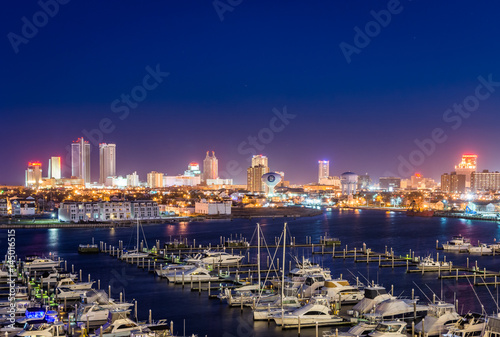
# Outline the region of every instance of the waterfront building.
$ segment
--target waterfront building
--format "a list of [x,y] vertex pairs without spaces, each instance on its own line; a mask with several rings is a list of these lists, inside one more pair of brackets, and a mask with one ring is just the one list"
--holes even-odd
[[61,157],[52,157],[49,159],[48,172],[47,178],[60,179],[61,179],[62,175],[61,174]]
[[322,184],[321,180],[329,177],[329,161],[325,160],[321,160],[319,161],[318,162],[318,170],[319,168],[318,175],[318,183]]
[[71,159],[72,177],[83,179],[85,184],[90,184],[91,180],[90,150],[90,145],[88,141],[85,141],[83,137],[79,138],[71,144]]
[[131,174],[126,176],[127,180],[127,187],[138,187],[140,184],[139,177],[136,171]]
[[41,165],[43,165],[39,162],[29,162],[28,167],[25,172],[25,186],[29,188],[31,188],[38,189],[42,183],[42,170]]
[[388,191],[392,191],[399,190],[401,187],[401,178],[397,177],[380,177],[379,180],[379,186],[380,190]]
[[465,175],[466,177],[466,189],[470,189],[471,187],[471,177],[473,172],[476,172],[477,168],[477,155],[473,154],[463,154],[462,157],[461,162],[457,165],[455,167],[455,171],[457,175]]
[[99,146],[99,151],[100,175],[99,184],[105,184],[108,177],[112,177],[116,176],[116,144],[112,144],[101,143]]
[[130,220],[134,219],[145,220],[158,218],[159,213],[158,204],[150,200],[143,201],[139,200],[137,201],[116,201],[76,202],[61,202],[59,210],[59,221],[66,222],[108,222],[122,220]]
[[340,177],[336,176],[330,176],[328,177],[327,177],[320,179],[319,183],[320,185],[324,185],[331,186],[340,187],[341,185]]
[[473,172],[471,176],[471,187],[473,191],[496,191],[500,190],[500,172],[496,171],[497,172],[489,172],[488,170],[484,170],[481,172]]
[[201,214],[214,215],[230,215],[231,211],[232,201],[220,202],[209,202],[204,199],[199,202],[195,202],[195,213]]
[[44,188],[84,188],[85,186],[84,180],[79,178],[65,178],[57,179],[51,178],[49,179],[43,179],[43,181],[41,187]]
[[466,174],[457,174],[457,172],[453,172],[450,174],[446,173],[441,176],[441,191],[448,193],[465,193],[466,189]]
[[121,188],[122,189],[127,187],[127,182],[128,182],[127,178],[125,178],[121,176],[113,176],[111,177],[107,177],[105,182],[105,186],[117,188]]
[[0,216],[5,216],[9,214],[9,201],[7,198],[3,198],[1,199],[0,200]]
[[344,195],[351,196],[355,194],[356,194],[358,178],[358,175],[352,172],[344,172],[341,176],[341,180],[342,194]]
[[257,155],[252,157],[252,166],[247,169],[247,189],[253,193],[257,193],[266,192],[266,187],[262,179],[263,175],[269,172],[268,161],[267,156]]
[[421,186],[423,182],[423,178],[421,174],[419,173],[415,173],[410,179],[410,185],[412,189],[417,189]]
[[163,186],[165,187],[178,186],[196,186],[200,184],[201,182],[201,178],[198,174],[198,176],[193,176],[180,175],[176,176],[163,176]]
[[218,160],[215,156],[215,154],[213,150],[212,152],[212,156],[210,156],[209,151],[207,151],[206,156],[206,157],[203,162],[203,171],[202,180],[206,182],[209,179],[216,179],[219,177],[218,174]]
[[14,216],[31,216],[36,214],[36,202],[34,198],[30,196],[25,199],[15,197],[10,199],[11,209],[11,214]]
[[153,188],[160,188],[164,186],[163,184],[164,179],[163,178],[164,175],[165,174],[154,171],[153,171],[147,174],[147,183],[148,187]]

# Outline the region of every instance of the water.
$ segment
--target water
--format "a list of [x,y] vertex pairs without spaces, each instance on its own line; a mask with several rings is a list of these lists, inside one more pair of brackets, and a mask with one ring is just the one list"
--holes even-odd
[[[172,285],[140,269],[103,254],[97,255],[78,255],[77,250],[78,243],[91,243],[92,237],[118,247],[119,239],[133,247],[135,240],[135,228],[99,229],[69,229],[30,229],[16,230],[16,252],[21,257],[31,254],[48,254],[53,251],[68,262],[68,270],[74,263],[75,273],[82,269],[84,280],[89,273],[93,280],[101,279],[101,289],[107,289],[110,284],[114,299],[122,292],[127,300],[137,299],[140,319],[148,319],[148,309],[152,310],[154,319],[166,318],[174,321],[174,331],[181,336],[185,327],[186,335],[197,333],[201,336],[297,336],[297,330],[282,330],[272,323],[268,326],[267,322],[254,322],[249,308],[240,314],[240,308],[230,308],[218,300],[208,299],[206,293],[191,292],[188,286]],[[394,250],[396,255],[407,255],[411,249],[419,256],[436,253],[436,239],[442,244],[453,235],[460,234],[471,239],[474,244],[478,241],[492,243],[495,238],[500,239],[500,229],[497,223],[456,219],[436,218],[411,218],[399,213],[363,210],[335,210],[318,217],[287,220],[289,233],[296,238],[296,243],[305,243],[305,236],[311,236],[314,244],[326,231],[331,236],[341,238],[342,247],[361,248],[363,243],[376,252],[384,252],[386,248]],[[366,278],[389,288],[393,285],[395,295],[411,296],[411,288],[420,298],[426,299],[413,283],[414,282],[432,299],[432,291],[452,302],[456,293],[459,302],[459,310],[481,312],[481,305],[467,280],[437,280],[437,273],[422,275],[418,273],[407,274],[404,268],[379,268],[377,263],[354,263],[352,259],[334,259],[330,256],[311,255],[309,249],[296,248],[291,252],[299,257],[308,257],[332,270],[332,275],[352,279],[351,273],[361,279]],[[221,236],[227,237],[241,234],[249,240],[255,232],[257,220],[240,219],[232,221],[225,220],[170,224],[144,225],[144,232],[151,246],[158,239],[163,243],[172,239],[188,238],[189,242],[196,238],[196,244],[219,244]],[[479,267],[494,271],[500,270],[500,256],[479,256],[439,251],[441,260],[444,255],[456,265],[465,265],[468,256],[472,265],[477,259]],[[489,314],[496,310],[497,289],[491,287],[475,287],[478,298]],[[273,243],[283,230],[283,220],[259,219],[267,243]],[[315,328],[302,330],[301,336],[315,336]],[[256,261],[256,251],[250,251],[252,263]],[[1,242],[6,246],[5,235]],[[281,259],[282,254],[279,250],[277,254]]]

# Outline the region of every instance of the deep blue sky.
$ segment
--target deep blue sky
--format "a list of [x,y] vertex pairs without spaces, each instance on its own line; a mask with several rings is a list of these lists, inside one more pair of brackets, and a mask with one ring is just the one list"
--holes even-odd
[[[398,174],[398,156],[408,157],[416,147],[414,140],[428,138],[434,128],[443,128],[448,138],[414,170],[437,179],[441,173],[452,170],[463,152],[478,153],[480,169],[500,170],[498,151],[500,116],[500,86],[455,130],[443,118],[443,113],[455,103],[462,103],[479,85],[478,76],[500,81],[499,2],[456,1],[452,3],[420,0],[402,0],[400,13],[392,15],[391,22],[347,63],[339,47],[341,41],[353,45],[356,25],[363,30],[373,18],[369,11],[387,9],[388,1],[243,1],[231,11],[224,12],[222,22],[211,1],[166,1],[154,0],[86,1],[73,0],[59,7],[59,12],[15,53],[8,37],[9,32],[22,35],[23,16],[33,23],[33,15],[42,9],[36,1],[19,0],[6,3],[0,14],[1,39],[0,102],[1,122],[0,183],[23,184],[27,161],[41,160],[45,171],[50,155],[67,155],[65,147],[87,130],[95,129],[103,118],[111,118],[116,129],[104,137],[104,141],[117,144],[117,174],[126,175],[137,169],[142,181],[152,169],[172,175],[183,173],[190,161],[202,162],[206,150],[215,150],[221,171],[234,159],[243,170],[232,178],[241,183],[245,182],[246,155],[238,153],[238,145],[270,124],[275,108],[297,116],[259,152],[268,156],[271,169],[285,171],[286,179],[298,183],[317,180],[317,160],[329,158],[332,175],[351,170],[361,174],[367,172],[375,178],[390,173]],[[155,67],[171,74],[121,121],[110,104],[143,82],[147,66]],[[98,156],[94,146],[92,177],[98,179]]]

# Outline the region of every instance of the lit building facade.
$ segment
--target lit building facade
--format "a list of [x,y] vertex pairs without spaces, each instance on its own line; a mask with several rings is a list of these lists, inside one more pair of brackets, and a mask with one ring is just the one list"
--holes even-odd
[[460,164],[456,165],[455,167],[455,171],[457,175],[465,175],[466,177],[466,188],[469,189],[471,188],[471,177],[473,172],[476,172],[477,168],[477,155],[473,154],[463,154],[462,157]]
[[202,178],[205,182],[209,179],[216,179],[219,177],[218,174],[218,160],[215,156],[215,154],[213,150],[212,152],[212,156],[210,156],[210,152],[208,151],[207,150],[206,156],[203,162],[203,173]]
[[257,193],[266,192],[266,188],[265,184],[262,180],[263,175],[269,172],[268,161],[267,156],[257,155],[252,157],[252,166],[247,169],[247,189],[253,193]]
[[3,198],[1,199],[0,200],[0,216],[5,216],[9,214],[9,201],[7,198]]
[[72,176],[78,178],[83,179],[85,184],[91,184],[91,176],[90,153],[90,145],[88,141],[85,141],[83,137],[75,141],[71,145],[71,158]]
[[358,190],[368,190],[371,185],[372,182],[370,176],[367,174],[363,175],[359,175],[358,178]]
[[148,187],[153,188],[160,188],[164,186],[163,183],[163,179],[164,175],[165,174],[154,171],[153,171],[147,174],[147,183]]
[[201,182],[201,177],[199,176],[192,176],[180,175],[178,176],[163,176],[163,186],[165,187],[178,186],[196,186],[200,184]]
[[471,176],[471,188],[475,191],[496,191],[500,190],[500,172],[489,172],[488,170],[484,170],[481,172],[473,172]]
[[62,175],[61,174],[61,157],[51,157],[49,160],[48,171],[48,175],[46,176],[50,179],[52,178],[55,179],[61,179]]
[[108,177],[112,177],[116,176],[116,144],[112,144],[101,143],[99,146],[100,171],[100,176],[99,183],[105,184]]
[[126,176],[127,180],[127,187],[137,187],[140,185],[139,176],[136,171],[131,174]]
[[224,179],[218,178],[216,179],[208,179],[206,180],[206,184],[207,186],[216,185],[233,185],[233,179]]
[[322,161],[318,161],[318,183],[322,184],[321,180],[329,177],[329,161],[325,160],[320,160]]
[[59,213],[59,221],[66,222],[109,222],[122,220],[143,219],[141,220],[156,219],[159,215],[158,203],[150,200],[139,201],[126,201],[94,202],[64,202],[60,204]]
[[41,165],[43,165],[39,162],[29,162],[28,167],[25,172],[25,186],[29,188],[31,188],[38,189],[42,183],[42,170]]
[[466,183],[467,179],[465,174],[458,174],[457,172],[453,172],[450,174],[446,173],[441,176],[441,191],[448,193],[465,193],[467,188]]
[[379,187],[381,190],[388,191],[392,191],[399,190],[401,187],[401,178],[397,177],[380,177],[379,180]]
[[207,202],[205,199],[200,202],[195,202],[195,213],[201,214],[214,215],[230,215],[231,211],[232,201],[222,202]]

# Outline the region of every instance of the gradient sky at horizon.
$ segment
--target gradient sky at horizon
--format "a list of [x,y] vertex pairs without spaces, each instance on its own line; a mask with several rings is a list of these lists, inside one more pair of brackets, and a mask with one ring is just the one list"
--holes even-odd
[[[23,184],[25,168],[30,161],[41,161],[46,175],[49,156],[67,157],[67,146],[87,131],[97,128],[101,120],[110,118],[115,129],[103,137],[102,142],[117,143],[117,174],[125,175],[137,170],[142,180],[146,180],[146,173],[155,170],[171,175],[181,174],[192,160],[201,163],[207,150],[214,151],[219,160],[219,171],[226,171],[228,161],[234,161],[238,174],[228,174],[237,183],[245,183],[248,154],[238,150],[240,144],[269,126],[275,115],[274,109],[296,115],[282,131],[273,134],[273,140],[255,151],[268,156],[271,170],[285,171],[285,178],[295,184],[317,181],[318,160],[330,160],[331,175],[338,175],[345,171],[370,174],[374,180],[389,174],[401,175],[399,157],[408,158],[417,147],[414,141],[429,138],[435,128],[442,128],[448,138],[411,170],[437,179],[459,162],[462,153],[477,153],[479,169],[500,170],[500,158],[497,154],[500,94],[500,86],[469,115],[456,130],[442,117],[446,110],[474,95],[480,76],[500,81],[500,48],[498,43],[500,3],[493,1],[434,2],[429,0],[400,0],[400,13],[391,15],[391,21],[348,63],[338,45],[342,42],[354,45],[355,26],[362,28],[374,18],[370,12],[387,9],[389,1],[243,1],[219,18],[212,1],[95,1],[69,1],[25,44],[15,53],[8,37],[9,32],[21,35],[24,16],[33,23],[33,15],[42,9],[37,1],[22,0],[5,4],[0,21],[2,65],[0,87],[1,137],[0,184]],[[111,107],[113,101],[131,92],[156,65],[169,75],[123,119]],[[92,181],[99,178],[97,148],[92,146]]]

